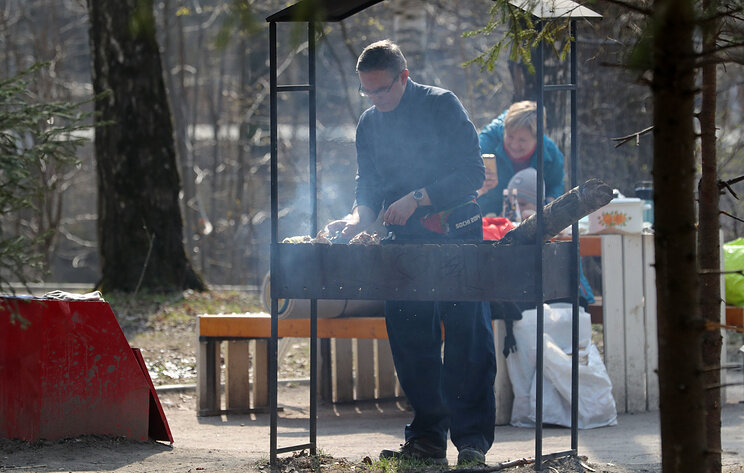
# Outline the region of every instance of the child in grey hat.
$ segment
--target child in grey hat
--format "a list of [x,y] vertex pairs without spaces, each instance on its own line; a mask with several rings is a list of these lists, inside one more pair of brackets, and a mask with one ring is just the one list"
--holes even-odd
[[[536,212],[536,208],[537,194],[536,190],[537,172],[535,168],[528,167],[514,174],[510,180],[504,192],[504,216],[516,222],[523,220]],[[544,194],[544,182],[543,184],[543,196]]]
[[[537,174],[536,169],[530,167],[517,172],[510,180],[504,192],[504,216],[515,222],[520,222],[536,212],[536,205],[537,197],[536,188]],[[580,290],[580,304],[585,307],[590,304],[595,302],[592,290],[584,274],[581,262],[579,266]]]

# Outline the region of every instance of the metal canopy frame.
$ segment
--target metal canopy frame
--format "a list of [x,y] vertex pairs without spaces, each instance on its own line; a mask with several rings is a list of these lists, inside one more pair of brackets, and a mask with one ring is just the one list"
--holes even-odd
[[[535,65],[538,83],[536,103],[537,113],[537,137],[544,137],[544,93],[554,91],[568,91],[570,95],[570,183],[572,188],[577,187],[578,163],[577,101],[578,76],[576,39],[577,35],[576,20],[583,19],[599,19],[601,15],[570,0],[510,0],[510,5],[531,14],[536,20],[536,28],[539,35],[547,22],[568,19],[570,24],[570,63],[569,82],[565,84],[545,84],[544,67],[544,41],[540,42],[535,49]],[[541,290],[537,291],[538,297],[536,303],[536,402],[535,425],[535,470],[541,471],[543,461],[554,458],[578,455],[578,445],[579,357],[574,355],[578,354],[579,326],[579,238],[578,221],[572,224],[570,279],[573,290],[572,299],[572,336],[571,415],[571,437],[569,450],[546,454],[542,453],[543,429],[544,340],[544,309]],[[537,182],[542,182],[544,158],[543,139],[537,139]],[[542,244],[543,208],[538,205],[536,214],[537,222],[536,244],[542,253],[545,248]],[[537,185],[537,202],[544,201],[544,188]],[[536,258],[536,274],[542,274],[542,258]]]
[[[312,232],[317,234],[317,223],[316,116],[315,61],[315,25],[313,21],[308,21],[308,84],[278,86],[277,81],[277,43],[276,22],[271,20],[269,25],[270,39],[270,116],[271,162],[270,166],[271,182],[271,231],[270,274],[277,274],[278,214],[278,142],[277,97],[278,92],[305,91],[309,93],[309,144],[310,174],[312,217]],[[305,449],[309,449],[312,455],[317,454],[317,401],[316,397],[317,335],[317,300],[311,300],[310,309],[310,409],[309,443],[277,448],[278,424],[277,382],[278,370],[278,299],[271,296],[271,336],[269,341],[268,366],[269,405],[270,417],[270,465],[276,465],[277,454]]]
[[[278,142],[277,97],[279,92],[309,92],[308,116],[309,124],[309,171],[310,175],[312,234],[317,234],[317,219],[318,215],[317,192],[315,41],[315,21],[340,21],[384,0],[303,0],[267,17],[269,24],[270,75],[271,199],[271,244],[270,273],[279,275],[278,244]],[[536,49],[536,70],[540,86],[537,99],[537,136],[543,136],[543,95],[545,91],[570,91],[571,187],[577,186],[577,96],[576,18],[601,18],[598,14],[569,0],[547,0],[523,2],[509,1],[512,5],[530,13],[538,20],[538,30],[541,31],[546,21],[569,18],[571,35],[569,84],[544,84],[544,61],[543,42]],[[309,442],[281,448],[277,447],[278,419],[277,387],[278,365],[277,353],[278,341],[278,298],[271,294],[271,337],[269,341],[268,371],[270,424],[270,464],[275,466],[278,454],[309,448],[311,454],[317,454],[317,298],[310,301],[310,379]],[[572,358],[571,450],[542,455],[543,355],[544,314],[543,303],[543,207],[538,206],[536,216],[537,220],[536,247],[540,247],[540,257],[535,258],[535,282],[537,317],[536,398],[535,459],[538,472],[545,459],[578,454],[578,356]],[[276,26],[277,22],[308,22],[308,84],[278,85],[277,70],[277,35]],[[578,323],[579,269],[578,223],[573,223],[572,228],[570,277],[572,282],[572,353],[578,353],[579,327]],[[543,178],[543,139],[537,139],[537,182]],[[544,201],[544,189],[537,185],[537,202]]]
[[[270,118],[271,158],[270,168],[271,182],[271,225],[270,274],[278,275],[278,138],[277,97],[279,92],[309,92],[308,116],[309,136],[309,170],[310,174],[312,234],[317,234],[317,218],[318,214],[317,195],[316,106],[315,23],[325,21],[338,22],[383,0],[302,0],[266,18],[269,23],[270,85]],[[271,334],[268,351],[268,372],[270,427],[270,464],[274,467],[279,453],[308,449],[314,456],[317,452],[317,299],[310,300],[310,382],[309,439],[308,443],[278,448],[277,442],[278,426],[277,378],[278,374],[278,298],[271,296]],[[277,58],[277,22],[307,22],[308,48],[308,83],[296,85],[278,85]]]

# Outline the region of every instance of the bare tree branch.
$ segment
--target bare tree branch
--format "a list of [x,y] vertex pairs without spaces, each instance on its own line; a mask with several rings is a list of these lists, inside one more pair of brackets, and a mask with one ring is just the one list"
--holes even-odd
[[358,52],[354,48],[350,39],[344,22],[340,22],[340,27],[343,39],[344,39],[344,44],[349,51],[352,57],[358,57]]
[[736,13],[744,12],[744,6],[740,6],[737,8],[733,8],[729,5],[724,5],[724,8],[729,8],[724,11],[717,11],[712,15],[705,17],[701,17],[697,22],[702,25],[706,23],[716,22],[722,19],[731,18],[737,19]]
[[720,213],[729,217],[737,221],[744,223],[744,220],[733,215],[725,211],[721,210]]
[[701,269],[698,273],[702,275],[710,275],[733,274],[739,274],[743,276],[744,276],[744,270],[719,270]]
[[731,186],[732,185],[744,180],[744,176],[740,176],[737,178],[731,179],[727,181],[718,180],[718,184],[719,190],[723,191],[725,189],[729,191],[734,198],[738,200],[739,198],[738,196]]
[[732,331],[740,333],[744,333],[744,327],[723,324],[711,321],[706,321],[705,326],[706,330],[718,330],[723,329],[728,331]]
[[739,383],[735,382],[733,383],[725,383],[714,385],[709,385],[704,388],[708,390],[724,388],[725,387],[740,386],[744,383]]
[[653,126],[647,127],[647,128],[632,134],[622,137],[612,138],[612,141],[619,141],[615,148],[619,147],[632,140],[635,139],[637,145],[638,144],[640,137],[652,131],[654,127]]
[[[349,90],[351,90],[348,83],[346,74],[338,74],[343,84],[342,90],[345,98],[345,103],[347,111],[350,115],[352,122],[355,122],[357,118],[357,113],[353,105]],[[336,52],[332,41],[327,41],[325,44],[332,58],[339,70],[343,70],[343,64]]]
[[739,182],[744,181],[744,175],[739,176],[739,177],[731,179],[725,182],[729,185],[735,184]]

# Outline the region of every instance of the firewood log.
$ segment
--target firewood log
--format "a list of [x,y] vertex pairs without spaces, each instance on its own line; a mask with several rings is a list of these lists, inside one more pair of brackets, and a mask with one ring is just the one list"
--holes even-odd
[[[550,203],[543,208],[543,240],[546,241],[558,234],[565,228],[587,215],[609,203],[613,197],[613,190],[601,180],[593,178],[567,192]],[[508,244],[534,244],[537,221],[537,215],[533,214],[518,226],[506,234],[502,239],[495,243],[499,245]]]

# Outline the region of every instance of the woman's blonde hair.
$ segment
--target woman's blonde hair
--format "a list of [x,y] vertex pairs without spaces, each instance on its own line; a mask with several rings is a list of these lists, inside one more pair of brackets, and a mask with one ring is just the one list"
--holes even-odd
[[513,104],[508,108],[504,122],[504,126],[507,131],[521,128],[530,130],[533,137],[536,137],[537,131],[537,123],[536,102],[532,101],[521,101]]

